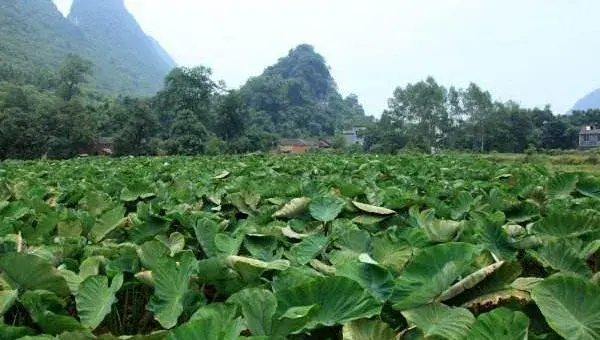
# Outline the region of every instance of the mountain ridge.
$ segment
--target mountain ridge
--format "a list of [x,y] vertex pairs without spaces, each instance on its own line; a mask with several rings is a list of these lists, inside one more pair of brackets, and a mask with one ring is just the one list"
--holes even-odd
[[0,41],[0,80],[28,82],[38,74],[53,74],[69,53],[77,54],[94,62],[94,72],[92,82],[98,90],[112,94],[135,95],[152,95],[162,87],[164,77],[175,65],[173,59],[159,43],[143,31],[134,17],[127,10],[122,0],[107,0],[103,1],[81,0],[74,0],[69,14],[65,17],[52,0],[7,0],[0,3],[0,33],[3,37]]
[[577,111],[583,111],[593,109],[600,109],[600,88],[591,92],[577,101],[574,105],[570,112]]

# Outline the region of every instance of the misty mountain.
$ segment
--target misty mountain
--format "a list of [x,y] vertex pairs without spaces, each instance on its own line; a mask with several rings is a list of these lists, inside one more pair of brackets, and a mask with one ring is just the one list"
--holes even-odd
[[163,61],[165,64],[169,65],[169,69],[170,69],[176,66],[176,63],[171,56],[162,46],[157,40],[150,36],[146,36],[151,42],[155,50]]
[[149,95],[155,93],[162,85],[164,77],[175,64],[173,60],[157,41],[145,34],[135,19],[126,9],[123,0],[74,0],[68,19],[61,14],[51,0],[3,0],[0,5],[0,80],[9,80],[40,85],[41,79],[47,80],[69,53],[78,54],[94,62],[93,84],[100,90],[111,94]]
[[576,102],[572,110],[570,111],[583,111],[591,109],[600,109],[600,89],[597,89]]

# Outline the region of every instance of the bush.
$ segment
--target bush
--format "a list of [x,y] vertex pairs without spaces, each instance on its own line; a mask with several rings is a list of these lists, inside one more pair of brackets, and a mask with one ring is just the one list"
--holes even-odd
[[590,164],[595,165],[599,163],[600,161],[600,156],[597,154],[599,153],[591,153],[588,157],[585,162],[586,164]]

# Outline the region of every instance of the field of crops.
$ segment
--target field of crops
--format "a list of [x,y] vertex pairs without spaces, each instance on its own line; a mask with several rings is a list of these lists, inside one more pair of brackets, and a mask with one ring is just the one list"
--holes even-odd
[[600,212],[600,179],[588,174],[560,173],[535,165],[499,165],[468,156],[326,156],[286,157],[257,155],[215,158],[85,158],[66,161],[6,162],[0,165],[0,307],[0,339],[115,339],[119,338],[184,340],[257,339],[345,339],[349,340],[452,339],[522,340],[527,339],[600,339]]

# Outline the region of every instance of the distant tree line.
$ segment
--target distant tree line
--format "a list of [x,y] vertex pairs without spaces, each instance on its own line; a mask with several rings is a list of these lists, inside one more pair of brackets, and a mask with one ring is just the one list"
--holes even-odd
[[281,137],[315,138],[332,136],[336,130],[358,124],[364,125],[373,123],[372,117],[366,116],[357,96],[352,94],[344,98],[339,93],[323,57],[317,54],[311,45],[300,45],[259,76],[251,79],[240,90],[228,90],[224,83],[213,80],[211,69],[201,66],[192,68],[180,67],[173,69],[165,78],[163,88],[154,97],[110,97],[95,91],[87,82],[91,77],[92,63],[76,55],[69,55],[58,72],[47,76],[47,83],[38,79],[17,81],[18,72],[5,68],[12,76],[12,82],[0,82],[0,158],[36,158],[44,155],[55,158],[66,158],[91,151],[95,141],[108,136],[113,140],[116,155],[158,155],[175,154],[190,155],[270,151]]
[[269,149],[276,136],[266,133],[257,134],[246,130],[246,113],[238,91],[228,91],[220,84],[211,80],[211,71],[203,67],[174,69],[166,78],[164,88],[152,98],[107,97],[94,91],[87,91],[85,86],[93,68],[91,62],[75,55],[70,55],[57,73],[55,85],[47,89],[33,86],[5,82],[0,85],[0,157],[30,159],[46,156],[54,158],[67,158],[92,151],[96,140],[106,136],[113,140],[116,155],[182,154],[186,155],[246,152]]
[[6,66],[0,70],[12,74],[12,81],[0,81],[0,158],[32,159],[41,157],[66,158],[93,151],[96,140],[109,137],[113,142],[115,155],[194,155],[267,151],[273,148],[279,138],[331,138],[336,147],[343,148],[343,138],[335,132],[354,126],[364,126],[365,152],[394,153],[406,148],[424,150],[459,150],[477,152],[521,152],[530,147],[545,149],[572,149],[577,147],[579,126],[586,124],[600,124],[600,110],[575,112],[571,115],[555,116],[549,107],[526,109],[513,102],[502,103],[493,100],[490,93],[472,83],[467,89],[445,88],[431,78],[396,89],[380,119],[376,120],[366,115],[356,95],[341,96],[324,60],[310,45],[300,45],[258,77],[252,78],[238,90],[227,89],[223,83],[214,80],[210,69],[205,67],[175,68],[166,76],[162,90],[152,97],[111,97],[98,92],[88,84],[93,66],[91,62],[76,55],[69,55],[57,72],[35,78],[18,80],[19,71]]
[[379,152],[395,152],[403,148],[427,150],[459,150],[475,152],[522,152],[528,148],[549,149],[572,149],[577,148],[579,128],[583,125],[600,123],[600,110],[591,110],[583,112],[574,112],[570,115],[554,115],[549,106],[542,108],[524,108],[512,101],[504,102],[493,101],[491,94],[472,83],[467,89],[447,88],[439,84],[430,76],[424,81],[397,88],[388,102],[388,106],[379,121],[369,127],[364,133],[367,150]]

